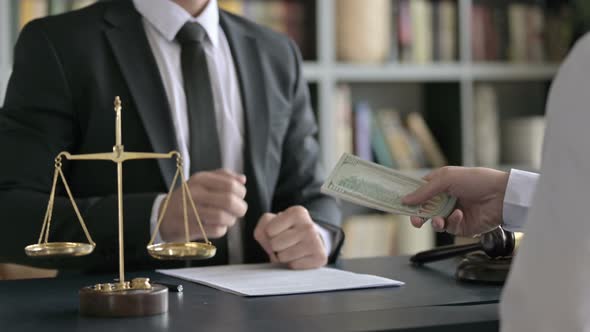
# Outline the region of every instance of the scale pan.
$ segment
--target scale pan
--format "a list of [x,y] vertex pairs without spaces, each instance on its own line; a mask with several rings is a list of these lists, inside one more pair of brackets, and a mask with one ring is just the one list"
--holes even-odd
[[25,252],[28,256],[35,257],[52,257],[75,256],[82,256],[90,254],[96,246],[88,243],[62,242],[48,242],[50,243],[45,243],[30,245],[25,248]]
[[188,260],[205,259],[213,257],[216,253],[216,247],[211,244],[199,242],[187,242],[177,243],[171,242],[169,243],[160,243],[147,246],[147,250],[152,257],[163,260],[173,260],[184,259]]

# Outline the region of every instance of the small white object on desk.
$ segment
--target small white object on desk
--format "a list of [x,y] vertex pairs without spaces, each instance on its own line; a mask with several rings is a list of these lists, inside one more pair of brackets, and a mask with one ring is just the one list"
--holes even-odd
[[310,270],[291,270],[276,264],[246,264],[244,265],[232,265],[159,270],[157,272],[182,279],[202,284],[241,296],[264,296],[309,293],[368,288],[402,286],[403,282],[372,275],[361,274],[330,268],[322,268]]

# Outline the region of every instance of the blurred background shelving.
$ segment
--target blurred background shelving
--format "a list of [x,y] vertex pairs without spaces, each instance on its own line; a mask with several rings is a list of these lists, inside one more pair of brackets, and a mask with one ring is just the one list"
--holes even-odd
[[[320,127],[318,136],[322,150],[322,163],[330,170],[344,150],[379,161],[374,144],[375,117],[399,116],[400,124],[386,128],[404,131],[410,139],[413,133],[405,123],[407,114],[418,115],[425,123],[449,165],[488,166],[504,169],[515,167],[531,170],[538,169],[544,126],[544,104],[550,84],[563,58],[577,37],[585,31],[590,20],[590,7],[585,0],[309,0],[218,0],[221,7],[287,34],[296,41],[304,57],[303,72],[308,81],[314,108]],[[388,254],[409,253],[432,246],[435,238],[431,232],[409,228],[406,221],[390,222],[393,217],[345,205],[349,242],[367,237],[363,243],[381,243],[379,236],[389,238],[391,242],[367,251],[345,248],[345,253]],[[20,0],[16,1],[0,1],[0,102],[2,101],[12,61],[12,50],[18,31],[27,20],[84,6],[94,1],[50,0]],[[423,160],[414,164],[422,173],[438,164]],[[447,243],[453,240],[439,235],[437,244]]]

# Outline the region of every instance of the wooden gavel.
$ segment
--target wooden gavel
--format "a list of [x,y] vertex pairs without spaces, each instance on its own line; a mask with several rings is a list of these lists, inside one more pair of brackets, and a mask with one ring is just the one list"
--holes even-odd
[[422,264],[445,259],[460,255],[463,255],[475,251],[481,250],[487,255],[492,258],[510,256],[512,256],[517,250],[524,233],[505,231],[502,227],[498,227],[493,230],[486,233],[481,234],[477,243],[461,245],[453,245],[443,246],[418,253],[411,257],[410,261],[415,264]]

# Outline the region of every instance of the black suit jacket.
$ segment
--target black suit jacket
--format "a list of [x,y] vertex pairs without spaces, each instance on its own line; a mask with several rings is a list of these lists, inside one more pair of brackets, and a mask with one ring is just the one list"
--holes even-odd
[[[163,84],[145,34],[141,17],[130,0],[99,3],[79,11],[33,21],[24,28],[16,45],[13,72],[9,82],[4,106],[0,115],[0,150],[4,156],[0,166],[0,208],[4,233],[0,247],[0,260],[93,270],[115,269],[117,258],[116,170],[113,163],[97,161],[64,161],[66,176],[97,247],[89,257],[33,262],[24,255],[23,246],[36,242],[47,204],[55,156],[65,150],[77,154],[111,151],[114,141],[113,97],[122,96],[123,143],[126,151],[165,152],[176,149],[175,135]],[[287,38],[234,15],[220,11],[220,23],[227,36],[238,74],[245,115],[246,137],[245,165],[248,211],[244,221],[243,248],[246,262],[267,261],[266,254],[252,237],[258,218],[266,211],[279,211],[296,204],[306,206],[314,220],[333,232],[336,239],[330,261],[334,260],[341,244],[340,213],[335,201],[318,192],[323,179],[319,167],[319,147],[315,138],[317,127],[310,105],[307,88],[301,72],[301,60],[296,46]],[[131,269],[172,266],[150,259],[145,248],[150,236],[149,218],[155,196],[166,191],[175,170],[175,162],[171,160],[128,161],[124,165],[125,264]],[[62,195],[56,199],[50,237],[53,241],[85,241],[85,236],[62,189]],[[220,247],[218,256],[206,263],[217,264],[226,263],[225,242],[215,242]]]

